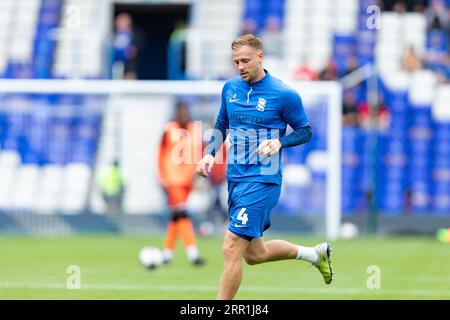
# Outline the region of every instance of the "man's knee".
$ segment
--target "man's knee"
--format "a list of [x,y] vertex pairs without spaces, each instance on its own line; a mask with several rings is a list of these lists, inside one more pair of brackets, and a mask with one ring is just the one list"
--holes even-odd
[[261,263],[265,261],[264,255],[259,253],[250,252],[248,253],[249,252],[245,253],[244,258],[247,264],[250,265],[256,265]]
[[237,252],[237,248],[236,243],[232,240],[227,240],[229,241],[224,241],[222,249],[222,255],[226,258],[232,258]]
[[242,255],[243,247],[247,244],[242,242],[247,241],[231,233],[226,235],[224,241],[222,249],[222,254],[225,260],[228,261],[232,261],[242,259]]
[[232,256],[234,251],[232,243],[224,242],[222,248],[222,254],[224,258],[228,258]]

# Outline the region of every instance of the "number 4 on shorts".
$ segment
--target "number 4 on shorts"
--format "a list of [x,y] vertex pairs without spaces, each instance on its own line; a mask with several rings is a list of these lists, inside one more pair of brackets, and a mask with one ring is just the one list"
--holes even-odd
[[243,225],[247,225],[246,224],[248,220],[248,215],[245,213],[244,213],[246,210],[246,208],[242,208],[238,214],[237,219],[237,220],[241,221]]

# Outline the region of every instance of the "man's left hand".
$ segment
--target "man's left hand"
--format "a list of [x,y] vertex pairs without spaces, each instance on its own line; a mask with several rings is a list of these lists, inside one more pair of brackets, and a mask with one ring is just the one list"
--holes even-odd
[[263,156],[268,157],[272,156],[274,154],[278,153],[281,148],[281,142],[277,139],[268,139],[270,140],[266,140],[262,141],[258,148],[257,152],[259,156]]

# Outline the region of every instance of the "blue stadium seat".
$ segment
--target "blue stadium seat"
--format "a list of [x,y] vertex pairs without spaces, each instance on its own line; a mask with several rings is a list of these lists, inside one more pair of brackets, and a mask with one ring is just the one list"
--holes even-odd
[[357,43],[358,43],[361,45],[368,46],[373,48],[375,46],[376,40],[376,33],[371,30],[361,30],[361,31],[357,33],[356,38]]
[[392,181],[396,183],[403,181],[406,175],[405,166],[392,166],[386,165],[381,168],[383,168],[380,173],[380,178],[381,180]]
[[247,0],[245,1],[244,10],[244,20],[246,19],[250,19],[254,20],[257,24],[257,29],[258,31],[262,29],[264,25],[264,19],[262,9],[262,5],[261,1],[255,0]]
[[309,188],[293,186],[288,186],[283,189],[283,192],[276,209],[285,214],[299,214],[299,212],[303,212],[307,211],[309,201],[308,200]]
[[13,78],[22,79],[31,78],[33,73],[33,69],[31,64],[27,62],[14,61],[10,61],[6,69],[5,76],[7,78]]
[[437,193],[433,195],[433,208],[432,213],[435,215],[441,215],[448,216],[448,215],[450,211],[450,197],[449,192],[445,192],[441,193]]
[[450,159],[449,155],[443,155],[441,156],[435,156],[434,162],[434,166],[437,168],[449,168],[450,166]]
[[360,13],[366,13],[366,8],[371,5],[376,5],[378,4],[378,0],[359,0],[360,8]]
[[333,47],[334,53],[332,54],[336,57],[347,57],[351,55],[353,55],[356,42],[356,37],[352,34],[334,34],[333,37]]
[[408,92],[406,91],[398,91],[386,89],[383,91],[385,99],[385,103],[389,108],[390,112],[397,113],[405,117],[408,110]]
[[450,137],[450,123],[446,123],[438,122],[435,125],[435,135],[436,139],[449,139]]
[[352,181],[343,181],[341,192],[341,201],[342,205],[341,207],[343,215],[348,215],[353,214],[357,212],[362,209],[361,204],[364,199],[363,193],[355,187],[357,185]]
[[50,36],[54,28],[58,27],[60,20],[62,1],[60,0],[45,0],[41,2],[41,6],[39,12],[34,43],[33,57],[33,77],[41,79],[51,78],[51,70],[53,62],[53,54],[55,50],[55,40]]
[[326,175],[320,172],[316,172],[312,171],[312,180],[311,187],[308,191],[309,200],[309,204],[308,209],[313,214],[320,214],[325,212],[325,208],[326,204],[322,197],[323,191],[326,190]]
[[244,4],[244,20],[249,19],[254,20],[257,24],[257,33],[259,33],[264,29],[266,21],[268,17],[275,18],[281,22],[281,26],[283,26],[284,16],[284,0],[246,0]]
[[41,0],[41,6],[46,10],[58,10],[61,8],[63,1],[64,0]]
[[412,107],[409,113],[409,118],[411,126],[422,126],[427,128],[431,128],[432,123],[431,112],[431,107]]
[[283,25],[284,13],[285,0],[268,0],[266,6],[265,11],[266,9],[266,18],[269,16],[278,19],[281,23],[281,25]]
[[306,156],[305,148],[301,146],[302,147],[292,148],[287,148],[284,150],[282,152],[284,159],[285,163],[290,164],[297,164],[304,163]]
[[387,215],[399,215],[403,213],[404,211],[404,197],[403,193],[397,192],[399,193],[395,193],[389,192],[378,198],[377,204],[379,208],[380,212],[380,214]]
[[426,47],[427,51],[430,50],[435,50],[435,51],[444,53],[448,52],[449,46],[449,41],[447,32],[444,30],[439,30],[433,29],[427,32]]
[[[391,129],[390,133],[391,133],[392,140],[388,140],[386,143],[379,146],[381,150],[382,153],[386,153],[386,156],[390,156],[395,157],[401,156],[406,159],[407,148],[408,148],[406,141],[407,140],[402,137],[398,138],[395,133]],[[403,133],[399,131],[399,136]]]
[[415,158],[420,157],[424,157],[429,158],[430,153],[432,149],[432,146],[429,139],[410,139],[409,142],[410,143],[409,147],[411,151],[411,157]]

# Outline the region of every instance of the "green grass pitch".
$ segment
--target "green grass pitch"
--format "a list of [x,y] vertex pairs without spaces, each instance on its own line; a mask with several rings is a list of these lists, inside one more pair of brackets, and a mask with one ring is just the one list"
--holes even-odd
[[[139,249],[148,245],[161,247],[163,240],[162,236],[143,236],[80,235],[67,237],[32,237],[0,236],[0,299],[215,299],[218,284],[222,268],[221,247],[221,238],[199,239],[199,246],[208,264],[203,267],[195,267],[188,263],[181,244],[179,242],[173,264],[150,271],[140,266],[137,260]],[[256,266],[244,265],[244,277],[236,299],[446,299],[450,299],[450,244],[439,243],[432,238],[417,237],[397,238],[368,238],[331,242],[334,249],[332,259],[336,275],[335,279],[330,286],[324,284],[321,276],[315,268],[308,268],[308,263],[294,260],[268,263]],[[72,264],[80,267],[81,289],[68,289],[66,284],[70,275],[67,271]],[[305,245],[315,245],[319,238],[295,236],[279,236],[288,240]],[[376,284],[370,265],[380,270],[380,289],[369,289],[367,283]],[[272,235],[266,239],[278,237]]]

